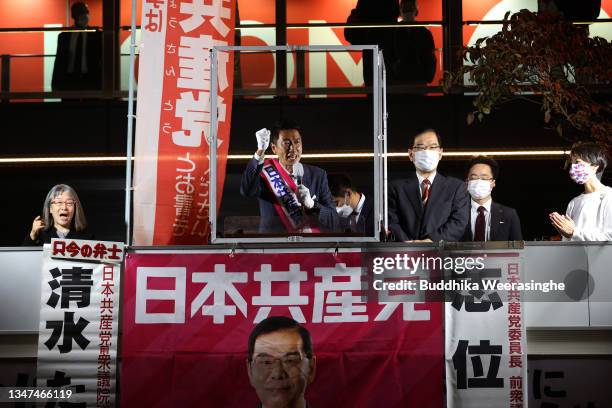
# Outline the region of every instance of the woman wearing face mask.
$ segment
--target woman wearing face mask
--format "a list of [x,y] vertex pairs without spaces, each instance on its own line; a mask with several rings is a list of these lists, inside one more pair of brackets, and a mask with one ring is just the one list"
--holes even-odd
[[602,184],[600,180],[607,165],[606,151],[596,143],[581,143],[573,147],[570,154],[569,173],[571,179],[575,182],[584,186],[584,193],[572,199],[567,208],[565,216],[554,212],[549,215],[552,224],[562,236],[564,240],[581,241],[607,241],[612,240],[612,189]]
[[23,242],[23,246],[39,246],[45,243],[50,243],[52,238],[91,239],[93,238],[92,234],[88,233],[86,229],[87,225],[85,214],[75,190],[69,186],[64,184],[60,184],[53,187],[48,193],[43,206],[42,218],[40,215],[35,218],[32,224],[31,230]]

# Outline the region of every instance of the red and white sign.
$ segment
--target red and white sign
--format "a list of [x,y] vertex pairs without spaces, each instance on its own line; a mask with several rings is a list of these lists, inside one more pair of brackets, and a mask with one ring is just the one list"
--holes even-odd
[[51,242],[51,257],[58,259],[87,260],[92,261],[118,263],[122,262],[125,252],[125,248],[123,243],[117,242],[86,240],[56,239],[54,237]]
[[[527,406],[527,371],[526,326],[523,319],[523,292],[519,290],[486,290],[486,281],[517,286],[521,281],[522,265],[520,252],[505,253],[500,251],[488,251],[484,256],[484,269],[461,273],[454,273],[448,278],[476,285],[479,288],[466,291],[459,291],[453,294],[452,301],[445,304],[445,336],[447,408],[471,407],[475,408],[496,407],[523,408]],[[483,254],[463,253],[463,256],[483,256]]]
[[257,322],[271,315],[287,315],[302,323],[311,332],[317,364],[316,379],[307,388],[306,399],[313,407],[444,407],[442,303],[422,303],[383,301],[377,296],[365,297],[363,288],[367,280],[360,252],[334,254],[333,250],[281,251],[256,251],[232,254],[215,252],[185,253],[178,252],[128,254],[125,268],[122,348],[121,405],[156,407],[257,407],[257,397],[248,380],[246,366],[248,336]]
[[[209,158],[211,93],[210,48],[220,45],[232,45],[234,41],[235,0],[214,0],[205,2],[201,0],[143,0],[142,37],[140,48],[134,184],[134,245],[206,244],[208,240],[209,228],[208,218],[209,206]],[[233,88],[233,54],[221,51],[218,55],[218,77],[211,79],[218,81],[218,163],[217,190],[219,203],[225,176],[226,155],[228,150]]]

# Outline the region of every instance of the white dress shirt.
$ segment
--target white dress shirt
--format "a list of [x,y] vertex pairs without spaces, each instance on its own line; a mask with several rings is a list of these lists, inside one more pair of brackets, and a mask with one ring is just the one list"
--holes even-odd
[[490,197],[489,200],[483,204],[479,204],[471,198],[471,215],[470,219],[471,225],[471,229],[473,240],[475,235],[475,227],[476,219],[478,215],[478,208],[481,206],[485,208],[485,241],[490,241],[491,217],[491,208],[492,200]]
[[361,197],[354,211],[357,212],[357,217],[356,215],[355,222],[357,223],[361,214],[362,209],[365,201],[365,194],[361,193]]
[[[417,171],[416,174],[418,179],[420,196],[421,198],[423,193],[422,190],[422,184],[424,179],[425,181],[425,177],[421,176]],[[434,180],[437,173],[437,172],[434,171],[427,179],[430,181],[430,190],[433,185]]]

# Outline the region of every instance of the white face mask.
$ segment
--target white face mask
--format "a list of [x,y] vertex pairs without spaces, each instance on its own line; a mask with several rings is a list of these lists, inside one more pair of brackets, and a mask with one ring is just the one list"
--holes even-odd
[[414,152],[414,161],[415,167],[419,170],[423,172],[430,172],[436,169],[440,159],[440,155],[439,151],[433,150],[420,150]]
[[347,218],[352,214],[353,210],[353,208],[349,205],[350,201],[350,193],[346,192],[344,199],[344,204],[341,206],[336,207],[336,210],[339,216],[343,218]]
[[475,199],[482,199],[487,197],[491,194],[492,188],[491,181],[478,179],[476,180],[470,180],[468,183],[468,191],[471,196]]
[[351,206],[346,204],[342,205],[344,206],[336,207],[336,210],[339,216],[343,218],[347,218],[352,214],[353,210]]

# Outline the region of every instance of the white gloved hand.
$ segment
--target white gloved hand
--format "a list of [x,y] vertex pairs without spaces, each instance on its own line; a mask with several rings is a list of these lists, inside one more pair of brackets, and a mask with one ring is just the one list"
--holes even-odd
[[258,150],[263,150],[261,151],[265,152],[269,145],[270,141],[270,132],[268,129],[264,128],[256,132],[257,146]]
[[312,197],[308,188],[302,184],[298,186],[297,194],[298,198],[298,200],[308,209],[310,209],[314,207],[314,201]]

